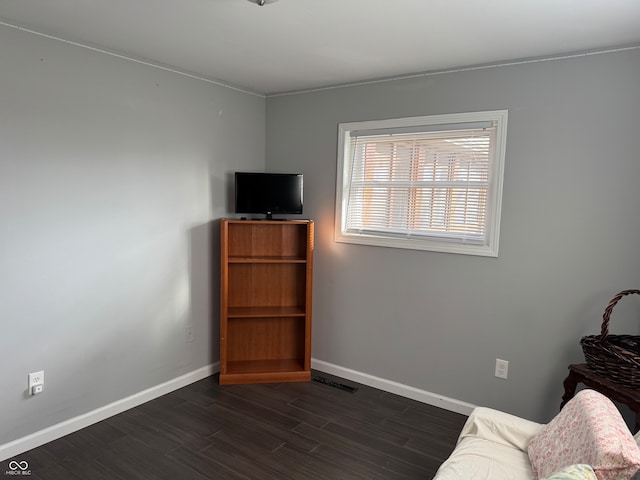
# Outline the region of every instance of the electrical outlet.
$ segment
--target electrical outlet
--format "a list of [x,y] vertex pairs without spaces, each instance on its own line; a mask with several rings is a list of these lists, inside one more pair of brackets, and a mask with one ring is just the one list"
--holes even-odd
[[[44,384],[44,371],[41,371],[28,374],[28,385],[29,395],[33,395],[42,391]],[[33,387],[40,387],[36,389]]]
[[509,362],[507,360],[497,359],[496,358],[495,371],[495,376],[499,378],[506,379],[508,378],[508,366]]
[[185,341],[186,343],[193,342],[194,340],[193,326],[190,325],[185,327]]

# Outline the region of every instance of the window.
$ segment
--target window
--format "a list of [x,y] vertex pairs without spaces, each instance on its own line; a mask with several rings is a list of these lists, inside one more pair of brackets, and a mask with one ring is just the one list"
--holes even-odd
[[497,257],[507,117],[507,110],[472,113],[441,115],[339,124],[339,139],[336,212],[336,241],[342,242]]

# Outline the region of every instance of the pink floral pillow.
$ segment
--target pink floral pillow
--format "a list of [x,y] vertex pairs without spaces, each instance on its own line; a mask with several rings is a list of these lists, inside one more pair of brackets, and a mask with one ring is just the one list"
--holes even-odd
[[529,442],[528,453],[534,475],[538,478],[543,478],[567,466],[580,463],[591,465],[599,480],[611,480],[630,479],[640,468],[640,450],[632,435],[614,404],[606,397],[596,391],[587,389],[579,392],[550,423],[546,425]]

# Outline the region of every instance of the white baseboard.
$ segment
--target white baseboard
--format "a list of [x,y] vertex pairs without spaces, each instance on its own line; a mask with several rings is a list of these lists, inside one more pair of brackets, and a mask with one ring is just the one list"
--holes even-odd
[[312,368],[323,372],[356,382],[418,401],[424,403],[468,416],[475,407],[475,405],[399,383],[390,380],[377,377],[316,359],[312,359],[311,364]]
[[8,459],[49,442],[74,432],[127,410],[200,380],[219,372],[219,362],[211,364],[127,397],[84,414],[70,419],[0,446],[0,461]]
[[[207,377],[219,372],[220,367],[219,362],[215,363],[193,371],[92,411],[57,424],[0,446],[0,462],[8,459],[118,414]],[[312,358],[311,365],[313,369],[356,382],[454,412],[469,415],[473,409],[475,405],[395,382]]]

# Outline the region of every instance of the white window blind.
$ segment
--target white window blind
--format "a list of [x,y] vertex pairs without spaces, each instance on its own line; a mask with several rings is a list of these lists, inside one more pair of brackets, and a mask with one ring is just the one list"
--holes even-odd
[[486,112],[485,118],[478,114],[436,116],[341,125],[342,145],[342,158],[337,210],[339,218],[337,241],[488,255],[497,256],[497,226],[499,214],[502,172],[502,162],[497,160],[497,154],[503,155],[504,145],[498,146],[499,136],[504,142],[505,112]]

